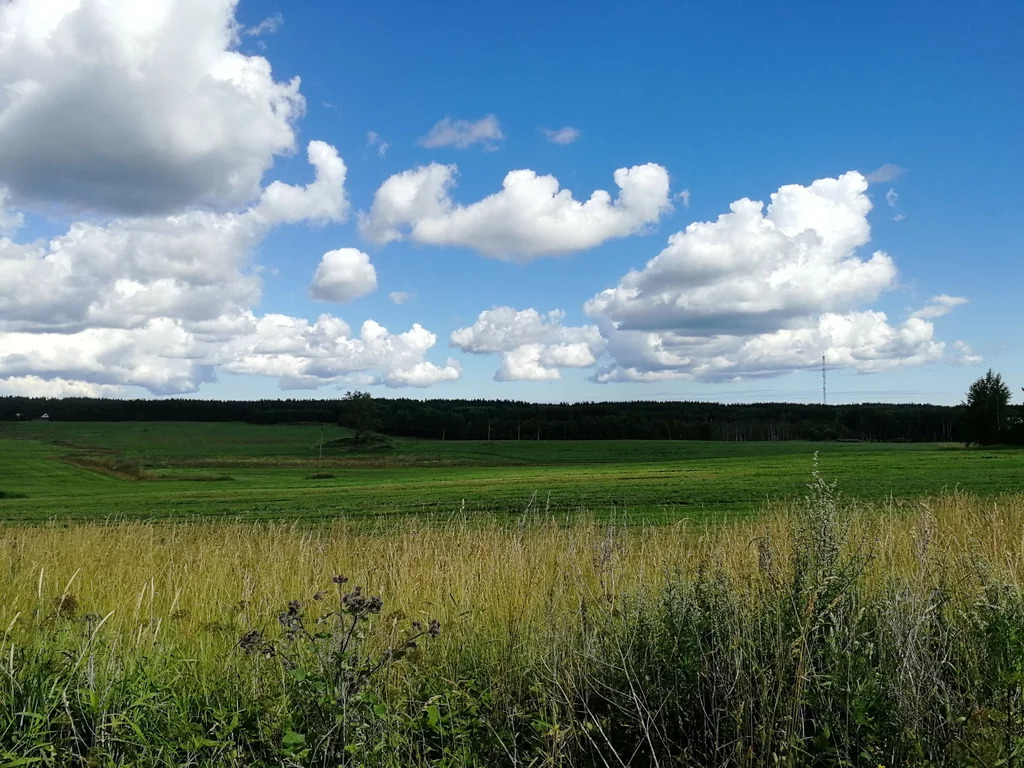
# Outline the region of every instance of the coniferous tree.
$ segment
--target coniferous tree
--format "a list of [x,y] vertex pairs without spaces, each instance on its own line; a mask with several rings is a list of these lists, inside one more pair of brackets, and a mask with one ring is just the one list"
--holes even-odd
[[1000,442],[1005,439],[1011,421],[1010,390],[1000,375],[989,369],[985,375],[971,384],[964,403],[965,443],[969,444],[988,445]]

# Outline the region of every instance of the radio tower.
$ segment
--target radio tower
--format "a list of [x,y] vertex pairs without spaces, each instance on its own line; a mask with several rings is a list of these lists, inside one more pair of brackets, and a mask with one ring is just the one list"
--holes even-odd
[[825,405],[827,404],[826,390],[826,371],[825,356],[823,353],[822,358],[822,404]]

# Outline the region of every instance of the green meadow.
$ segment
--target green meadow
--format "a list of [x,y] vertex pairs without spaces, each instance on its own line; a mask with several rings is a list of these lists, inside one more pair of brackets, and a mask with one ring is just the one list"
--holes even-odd
[[486,513],[515,516],[525,513],[613,515],[648,521],[750,515],[768,503],[789,501],[805,494],[816,452],[825,478],[837,481],[845,494],[864,501],[909,500],[956,489],[983,496],[1024,490],[1024,450],[967,449],[957,444],[629,441],[428,441],[399,439],[367,450],[352,448],[349,431],[335,426],[216,423],[61,423],[31,422],[0,425],[0,518],[8,522],[64,520],[220,517],[271,520],[361,519],[416,514]]
[[661,766],[764,768],[771,766],[1012,766],[1024,757],[1024,451],[929,444],[594,441],[436,442],[379,438],[359,445],[339,426],[220,423],[37,423],[0,423],[0,666],[0,766],[270,767]]

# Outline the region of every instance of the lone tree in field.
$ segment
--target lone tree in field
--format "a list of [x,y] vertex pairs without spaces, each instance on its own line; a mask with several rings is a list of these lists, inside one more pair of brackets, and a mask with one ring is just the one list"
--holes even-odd
[[351,428],[354,432],[354,439],[357,443],[365,440],[368,434],[375,426],[375,421],[374,417],[375,407],[373,396],[369,392],[355,391],[348,391],[343,398],[343,408],[339,418],[339,425]]
[[965,444],[990,445],[1004,440],[1011,421],[1010,390],[1000,375],[989,369],[985,376],[978,379],[970,386],[964,403],[965,411]]

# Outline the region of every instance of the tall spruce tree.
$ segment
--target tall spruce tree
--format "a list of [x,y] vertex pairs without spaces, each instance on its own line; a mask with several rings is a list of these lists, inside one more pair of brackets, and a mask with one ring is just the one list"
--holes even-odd
[[1000,375],[989,369],[985,375],[971,384],[964,403],[965,411],[965,444],[989,445],[1003,441],[1006,437],[1011,418],[1011,408],[1009,402],[1011,394],[1010,390]]

